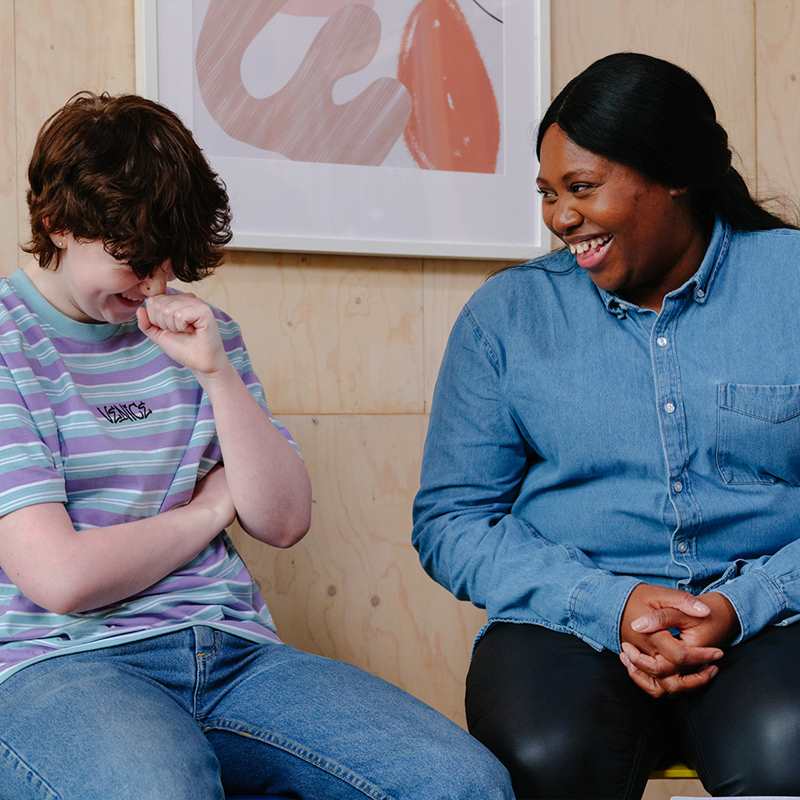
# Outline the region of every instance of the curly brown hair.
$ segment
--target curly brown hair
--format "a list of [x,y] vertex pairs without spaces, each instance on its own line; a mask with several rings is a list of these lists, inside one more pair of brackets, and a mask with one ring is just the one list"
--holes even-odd
[[211,273],[223,260],[223,246],[231,240],[229,200],[223,180],[210,168],[194,138],[173,112],[154,102],[135,95],[113,96],[80,91],[44,123],[37,137],[28,172],[29,186],[27,198],[31,221],[31,241],[22,249],[34,255],[43,269],[58,263],[59,252],[49,234],[67,231],[79,240],[102,241],[109,255],[129,266],[143,279],[169,257],[175,277],[191,283]]

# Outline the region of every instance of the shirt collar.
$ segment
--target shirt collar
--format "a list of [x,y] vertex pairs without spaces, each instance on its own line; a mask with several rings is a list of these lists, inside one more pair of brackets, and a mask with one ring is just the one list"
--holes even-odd
[[[691,292],[693,300],[700,305],[704,304],[708,298],[714,278],[725,258],[729,248],[731,236],[731,226],[726,222],[717,216],[713,227],[711,238],[698,270],[681,286],[671,292],[667,296],[677,296],[683,293]],[[597,286],[596,288],[607,310],[616,316],[625,317],[630,309],[639,309],[635,304],[625,301]]]

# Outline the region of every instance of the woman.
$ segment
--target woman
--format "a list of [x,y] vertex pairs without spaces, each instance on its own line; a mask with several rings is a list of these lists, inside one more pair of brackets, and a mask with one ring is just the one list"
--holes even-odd
[[796,327],[800,296],[800,231],[756,204],[732,163],[727,137],[702,86],[683,69],[650,56],[628,53],[603,57],[570,82],[548,108],[537,137],[544,222],[568,247],[494,276],[472,296],[454,325],[437,384],[415,512],[414,541],[426,571],[457,595],[487,609],[489,624],[479,637],[467,681],[467,716],[470,730],[508,765],[519,798],[639,798],[651,769],[669,759],[684,758],[697,769],[708,791],[719,794],[800,794],[800,673],[800,626],[791,625],[800,609],[800,548],[796,520],[800,511],[800,355]]

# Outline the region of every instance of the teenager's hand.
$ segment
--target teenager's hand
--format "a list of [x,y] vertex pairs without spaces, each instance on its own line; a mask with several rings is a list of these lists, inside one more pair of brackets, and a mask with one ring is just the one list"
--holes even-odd
[[219,522],[217,526],[220,531],[230,525],[236,517],[236,511],[226,477],[225,468],[221,465],[217,465],[200,481],[198,482],[189,505],[195,508],[209,509]]
[[227,370],[229,365],[213,311],[205,302],[190,293],[163,294],[147,298],[146,302],[137,311],[137,320],[140,330],[160,347],[170,358],[193,371],[199,380]]
[[[668,628],[688,629],[709,619],[714,613],[711,606],[688,593],[648,584],[640,584],[631,594],[624,610],[620,631],[622,646],[621,660],[633,681],[645,691],[655,697],[696,689],[711,680],[718,671],[713,663],[723,656],[722,650],[706,641],[695,638],[674,637]],[[669,625],[661,625],[657,622],[669,620]]]

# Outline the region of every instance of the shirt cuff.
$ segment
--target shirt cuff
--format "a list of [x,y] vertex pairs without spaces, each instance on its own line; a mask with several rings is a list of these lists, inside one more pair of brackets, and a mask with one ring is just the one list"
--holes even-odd
[[596,573],[583,578],[574,588],[570,597],[570,628],[577,634],[588,641],[593,641],[604,648],[619,653],[621,649],[620,626],[625,606],[631,593],[643,581],[627,576],[620,576],[597,570]]
[[789,605],[782,587],[762,569],[753,569],[714,589],[727,598],[735,610],[740,626],[740,633],[731,644],[736,645],[756,634],[778,617]]

